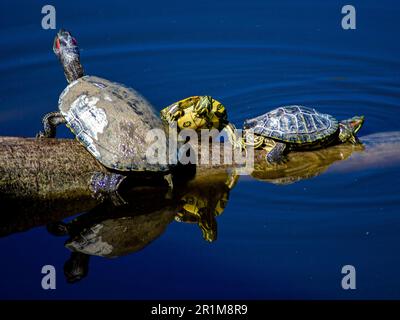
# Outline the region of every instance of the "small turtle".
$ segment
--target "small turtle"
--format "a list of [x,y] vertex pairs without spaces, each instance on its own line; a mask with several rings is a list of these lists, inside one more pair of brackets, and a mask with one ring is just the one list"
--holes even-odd
[[235,126],[228,121],[227,111],[223,104],[209,96],[192,96],[174,103],[163,109],[160,113],[161,118],[165,124],[171,126],[176,122],[178,131],[186,129],[200,130],[203,129],[210,129],[225,130],[230,141],[235,147],[240,147],[241,145],[235,134],[236,130]]
[[175,215],[175,220],[179,222],[190,223],[194,223],[198,225],[202,233],[203,239],[209,242],[214,242],[217,238],[217,222],[216,217],[222,214],[226,207],[229,199],[229,194],[231,190],[235,185],[239,177],[235,172],[228,172],[221,176],[215,176],[211,181],[208,177],[203,180],[195,180],[194,185],[192,184],[186,185],[189,190],[180,200],[180,207],[176,216]]
[[[320,148],[335,144],[350,142],[354,144],[359,144],[358,138],[355,135],[363,125],[364,120],[364,116],[356,116],[350,119],[338,122],[333,116],[327,114],[323,114],[313,109],[302,106],[293,105],[278,108],[260,116],[245,121],[243,126],[246,145],[256,148],[262,148],[267,150],[266,160],[270,163],[275,163],[281,161],[285,151],[296,150],[311,150]],[[252,129],[254,136],[249,135]]]
[[172,104],[161,111],[161,119],[170,125],[172,122],[176,121],[178,129],[182,130],[185,129],[194,129],[194,130],[206,128],[210,129],[212,128],[221,129],[228,123],[227,118],[227,113],[225,107],[218,101],[209,96],[193,96],[184,99]]
[[79,48],[76,39],[67,31],[61,29],[54,38],[53,50],[64,68],[64,73],[69,84],[60,95],[58,103],[59,111],[46,114],[43,119],[44,131],[39,133],[37,137],[55,137],[57,124],[66,124],[75,135],[77,140],[104,166],[118,172],[95,175],[92,180],[95,194],[115,193],[122,180],[126,177],[126,173],[133,171],[167,172],[170,168],[167,163],[150,163],[146,158],[146,151],[152,143],[145,137],[151,129],[165,130],[163,124],[148,101],[134,90],[98,77],[84,75],[84,70],[80,62]]

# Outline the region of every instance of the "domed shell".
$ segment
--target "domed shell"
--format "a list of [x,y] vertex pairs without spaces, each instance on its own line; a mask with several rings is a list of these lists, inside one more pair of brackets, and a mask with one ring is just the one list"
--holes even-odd
[[314,109],[296,105],[290,106],[280,107],[258,117],[244,121],[244,129],[253,129],[255,134],[261,135],[285,142],[295,144],[301,144],[317,142],[326,138],[337,132],[339,126],[337,120],[330,115],[320,113]]
[[60,95],[59,102],[59,109],[67,121],[67,125],[89,152],[106,167],[122,171],[168,171],[168,164],[150,163],[146,158],[146,151],[153,141],[146,141],[146,136],[150,129],[163,129],[162,122],[157,116],[149,102],[134,90],[98,77],[90,76],[85,76],[69,84]]

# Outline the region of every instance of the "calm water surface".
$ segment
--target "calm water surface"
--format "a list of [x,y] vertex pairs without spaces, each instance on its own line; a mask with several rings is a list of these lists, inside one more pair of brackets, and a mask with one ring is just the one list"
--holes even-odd
[[[117,259],[91,257],[89,275],[77,284],[66,284],[61,270],[70,253],[64,246],[65,238],[52,237],[43,226],[1,238],[0,298],[131,298],[136,299],[169,298],[234,298],[255,299],[278,298],[400,298],[400,188],[400,163],[389,166],[340,173],[328,171],[322,175],[285,186],[281,186],[249,178],[241,179],[230,193],[230,198],[224,213],[218,217],[218,240],[212,243],[205,242],[197,225],[171,222],[161,236],[143,250]],[[124,83],[142,92],[159,109],[186,96],[206,94],[212,95],[228,107],[230,120],[240,127],[244,119],[258,115],[278,106],[288,104],[304,104],[334,115],[341,119],[363,113],[367,119],[360,135],[400,130],[400,44],[398,40],[400,5],[395,1],[351,1],[357,10],[357,30],[345,31],[340,26],[342,1],[168,1],[99,1],[95,4],[81,1],[52,1],[57,11],[57,28],[64,27],[72,31],[80,43],[82,62],[87,73]],[[41,127],[41,115],[56,109],[58,96],[66,84],[61,68],[51,50],[55,30],[44,31],[40,27],[42,3],[34,1],[6,1],[0,7],[0,135],[17,136],[34,136]],[[57,290],[45,291],[41,289],[41,266],[52,263],[57,269]],[[341,288],[341,267],[347,264],[355,265],[357,272],[357,289],[346,291]],[[66,129],[61,129],[59,137],[73,137]]]

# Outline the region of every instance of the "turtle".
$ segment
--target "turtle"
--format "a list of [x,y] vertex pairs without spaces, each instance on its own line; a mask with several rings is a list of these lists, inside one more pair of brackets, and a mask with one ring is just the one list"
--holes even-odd
[[70,236],[63,245],[72,253],[64,265],[64,274],[68,283],[74,283],[79,281],[86,277],[89,271],[90,256],[94,256],[112,259],[117,258],[131,254],[143,249],[153,241],[157,239],[166,229],[169,223],[173,221],[175,209],[167,206],[157,211],[151,212],[145,214],[127,213],[118,217],[119,213],[115,207],[107,212],[108,216],[102,215],[102,212],[94,210],[96,214],[100,214],[98,218],[90,212],[84,214],[67,223],[61,221],[52,223],[46,226],[49,233],[55,236]]
[[133,194],[126,206],[115,207],[106,203],[102,203],[71,220],[65,221],[52,221],[47,224],[47,230],[51,235],[59,237],[68,237],[64,244],[65,248],[71,251],[71,255],[64,265],[64,272],[67,282],[74,283],[86,277],[89,271],[90,256],[109,258],[116,258],[128,255],[143,249],[162,234],[173,220],[178,208],[178,202],[165,198],[163,192],[155,192],[148,190],[139,190]]
[[100,173],[93,176],[92,181],[92,188],[96,195],[105,194],[113,194],[129,172],[168,172],[171,166],[167,163],[154,163],[147,161],[146,152],[152,142],[146,136],[150,130],[164,130],[164,125],[149,102],[138,92],[121,84],[117,83],[95,76],[85,75],[84,70],[80,62],[80,51],[76,40],[69,31],[62,29],[54,37],[53,50],[63,67],[68,84],[59,97],[58,104],[59,111],[47,113],[43,118],[43,131],[38,133],[37,138],[52,138],[56,136],[56,127],[61,124],[66,124],[81,144],[106,168],[110,169],[110,173]]
[[180,207],[175,217],[175,222],[194,223],[198,225],[202,233],[203,239],[208,242],[212,242],[217,240],[217,224],[216,217],[221,215],[224,211],[227,205],[229,198],[229,194],[237,182],[239,177],[234,170],[231,172],[227,172],[222,175],[213,177],[211,181],[209,177],[205,178],[207,179],[194,181],[194,184],[190,184],[187,186],[188,190],[180,199]]
[[237,137],[236,132],[236,127],[231,123],[228,120],[227,110],[223,104],[212,97],[207,95],[203,96],[193,96],[185,98],[169,105],[160,112],[160,116],[165,125],[172,126],[176,123],[177,129],[179,131],[186,129],[190,129],[198,131],[202,129],[216,129],[220,131],[224,130],[227,134],[229,140],[234,147],[241,147],[240,141]]
[[[314,109],[299,105],[291,105],[277,108],[257,117],[251,119],[245,120],[243,127],[244,131],[244,145],[267,150],[266,160],[269,164],[278,163],[284,160],[284,153],[291,150],[313,150],[336,144],[349,142],[357,145],[359,141],[356,135],[364,123],[364,116],[355,116],[346,120],[339,121],[329,114],[324,114],[319,112]],[[248,134],[252,131],[253,135]]]
[[174,121],[176,121],[179,130],[186,129],[192,129],[196,130],[206,128],[210,129],[211,128],[222,129],[227,123],[227,112],[224,106],[218,101],[209,96],[191,96],[174,103],[163,109],[160,113],[162,120],[169,124]]

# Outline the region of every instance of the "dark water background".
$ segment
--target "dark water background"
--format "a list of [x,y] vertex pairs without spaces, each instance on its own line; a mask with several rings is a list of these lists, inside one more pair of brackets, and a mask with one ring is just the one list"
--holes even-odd
[[[400,130],[399,106],[400,102],[400,43],[398,39],[400,23],[400,5],[398,1],[380,0],[351,1],[357,11],[357,30],[344,31],[341,27],[343,1],[129,1],[99,1],[94,2],[82,1],[51,1],[57,11],[57,28],[64,27],[74,32],[82,49],[81,58],[87,73],[124,83],[140,91],[159,109],[186,96],[206,94],[214,96],[228,108],[230,119],[239,127],[243,120],[284,104],[304,104],[334,115],[341,119],[363,113],[367,119],[361,134]],[[64,247],[64,239],[51,237],[42,227],[0,239],[0,298],[127,298],[140,299],[163,298],[237,298],[254,299],[279,298],[400,298],[400,232],[399,165],[390,167],[343,173],[328,173],[287,186],[278,186],[250,179],[242,179],[232,191],[227,209],[218,219],[219,240],[211,244],[204,241],[195,225],[171,223],[163,235],[142,251],[114,260],[94,257],[91,261],[89,277],[71,286],[64,281],[61,270],[70,253]],[[56,108],[59,94],[66,84],[62,71],[51,50],[55,30],[42,30],[41,25],[41,9],[48,1],[6,1],[0,3],[0,135],[33,136],[41,127],[41,115]],[[51,263],[60,271],[57,276],[57,290],[41,290],[41,266]],[[347,264],[355,265],[357,272],[357,289],[346,291],[341,288],[341,267]],[[59,137],[72,137],[68,130],[62,129]]]

